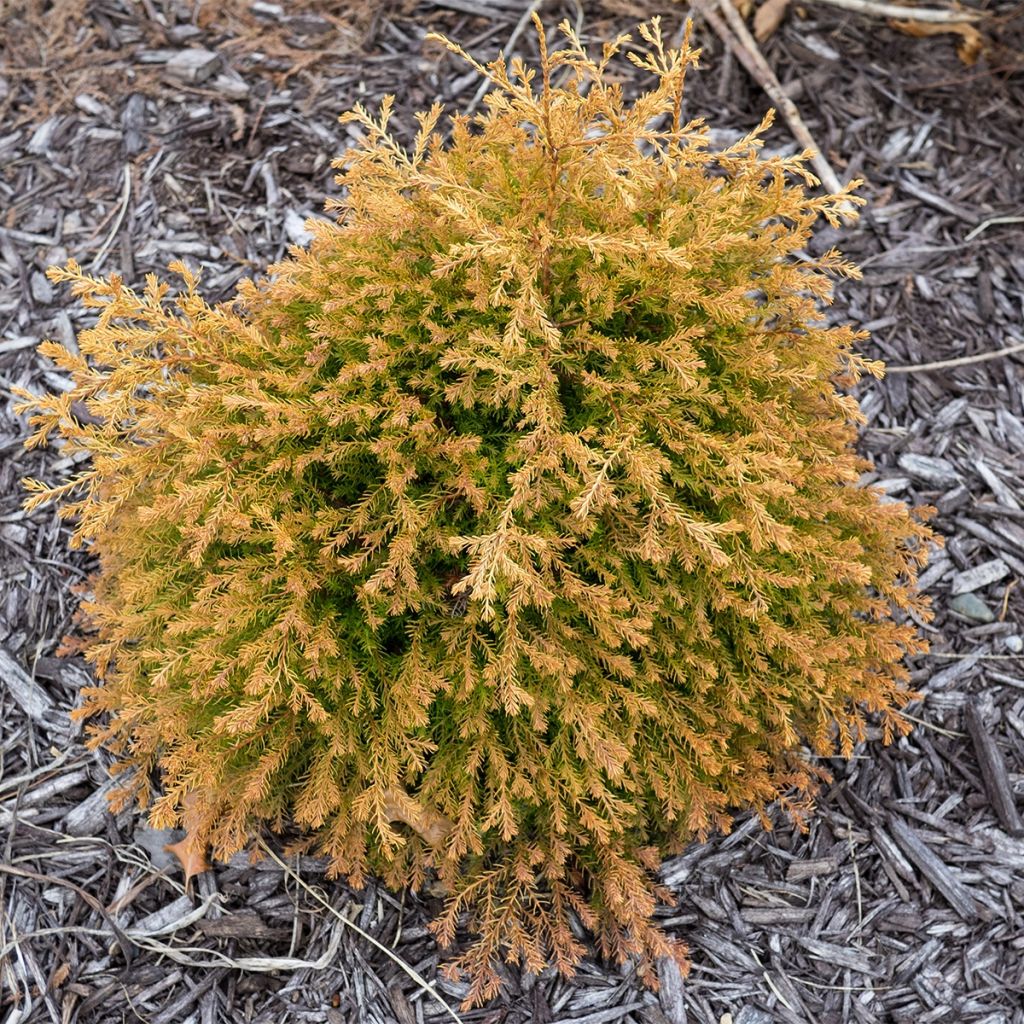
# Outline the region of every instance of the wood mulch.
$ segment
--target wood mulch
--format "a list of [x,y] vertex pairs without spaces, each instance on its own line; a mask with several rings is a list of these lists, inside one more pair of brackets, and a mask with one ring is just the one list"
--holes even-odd
[[[323,878],[323,861],[232,858],[187,891],[163,846],[175,836],[152,831],[135,811],[106,812],[106,755],[88,752],[67,713],[90,678],[79,660],[55,656],[90,564],[51,509],[24,515],[18,481],[25,475],[64,480],[75,468],[58,450],[22,451],[25,425],[13,415],[10,389],[67,386],[33,351],[42,335],[70,342],[88,319],[42,272],[67,257],[135,283],[179,254],[203,269],[205,292],[215,300],[305,238],[303,222],[335,188],[328,162],[352,140],[335,117],[352,102],[396,92],[399,129],[437,97],[457,108],[479,101],[479,79],[423,36],[439,29],[488,58],[516,34],[516,50],[531,52],[530,31],[519,32],[526,0],[410,0],[306,3],[172,0],[12,0],[0,5],[0,984],[0,1020],[8,1024],[399,1022],[451,1021],[463,989],[438,978],[439,954],[424,925],[435,907],[429,895],[352,890]],[[679,899],[662,917],[692,948],[690,977],[664,967],[660,994],[646,992],[630,971],[587,960],[573,981],[510,971],[503,996],[461,1020],[545,1024],[845,1022],[1024,1024],[1024,587],[1024,360],[1020,351],[986,361],[974,358],[1024,341],[1024,25],[1019,4],[987,0],[982,30],[990,48],[971,68],[957,61],[955,34],[913,39],[878,19],[812,1],[792,10],[763,52],[840,176],[864,175],[870,206],[854,229],[818,232],[814,246],[841,245],[865,270],[863,281],[843,284],[831,315],[872,331],[866,351],[904,369],[864,388],[864,448],[889,496],[938,506],[936,525],[947,540],[922,577],[935,606],[931,654],[913,662],[915,732],[889,747],[871,740],[848,763],[837,759],[806,833],[780,819],[771,833],[742,815],[731,835],[691,846],[661,872]],[[726,143],[757,123],[768,101],[707,25],[696,24],[705,70],[689,79],[688,113],[707,115]],[[549,26],[566,16],[595,40],[658,12],[674,34],[686,8],[647,0],[547,1],[538,9]],[[795,151],[787,126],[777,124],[768,144]],[[968,356],[962,365],[918,368]]]

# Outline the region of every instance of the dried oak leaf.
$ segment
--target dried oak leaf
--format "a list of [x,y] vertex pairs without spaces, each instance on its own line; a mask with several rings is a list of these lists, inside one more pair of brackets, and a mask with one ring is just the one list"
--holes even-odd
[[183,868],[186,887],[192,877],[211,869],[211,865],[206,856],[208,844],[204,830],[200,828],[198,819],[199,813],[199,802],[196,794],[193,792],[186,795],[182,803],[182,823],[185,829],[185,835],[179,842],[164,845],[164,850],[174,856]]
[[975,64],[978,58],[986,49],[986,40],[975,26],[967,22],[931,23],[913,20],[902,21],[890,20],[890,26],[906,34],[920,38],[949,33],[961,35],[961,41],[957,48],[958,57],[964,64],[971,66]]
[[206,841],[198,841],[191,833],[187,833],[179,842],[164,845],[164,849],[175,856],[183,867],[186,885],[193,876],[200,874],[212,868],[206,856]]
[[776,31],[783,20],[790,4],[790,0],[768,0],[758,7],[753,20],[753,27],[755,38],[760,42],[765,41]]

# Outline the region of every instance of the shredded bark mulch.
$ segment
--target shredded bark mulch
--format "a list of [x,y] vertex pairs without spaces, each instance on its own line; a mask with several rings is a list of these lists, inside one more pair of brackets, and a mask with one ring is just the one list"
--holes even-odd
[[[178,836],[152,831],[133,808],[110,815],[105,754],[88,752],[68,714],[90,676],[79,658],[56,655],[90,565],[52,509],[22,512],[21,477],[66,480],[76,467],[56,449],[26,452],[10,389],[68,386],[34,351],[41,336],[70,343],[88,318],[42,274],[67,257],[135,284],[179,255],[202,269],[206,295],[218,300],[306,237],[303,223],[335,188],[329,161],[352,141],[336,117],[353,102],[397,93],[397,127],[410,134],[413,113],[439,98],[454,109],[481,102],[480,79],[424,36],[441,30],[486,59],[502,48],[532,53],[524,0],[412,0],[303,3],[161,0],[17,0],[0,5],[0,973],[0,1018],[7,1024],[379,1022],[472,1021],[549,1024],[768,1024],[772,1022],[1024,1022],[1024,596],[1024,352],[979,358],[1024,343],[1024,23],[1020,5],[994,0],[978,5],[986,49],[972,67],[957,59],[955,34],[913,39],[880,19],[816,2],[792,9],[763,52],[841,177],[865,176],[869,207],[855,228],[817,233],[815,246],[838,244],[865,269],[863,281],[844,284],[829,315],[872,331],[865,349],[896,369],[863,389],[863,449],[891,498],[935,505],[945,548],[935,551],[921,583],[934,600],[930,654],[913,663],[915,732],[887,748],[873,738],[849,761],[835,760],[806,833],[779,816],[773,832],[742,815],[731,834],[693,845],[661,870],[679,900],[661,916],[692,948],[690,977],[664,966],[659,994],[644,990],[630,970],[588,960],[573,981],[509,971],[505,992],[491,1006],[461,1014],[463,988],[438,978],[439,953],[425,926],[436,906],[431,895],[357,891],[325,879],[319,859],[237,856],[186,887],[164,846]],[[689,79],[688,113],[706,114],[724,143],[755,126],[769,102],[706,24],[696,23],[705,70]],[[595,41],[659,12],[673,34],[687,11],[651,0],[539,4],[546,25],[567,17]],[[776,124],[768,145],[797,150],[785,124]]]

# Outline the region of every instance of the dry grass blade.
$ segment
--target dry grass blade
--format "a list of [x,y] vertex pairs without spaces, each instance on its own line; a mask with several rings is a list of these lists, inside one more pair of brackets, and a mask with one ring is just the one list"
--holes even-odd
[[998,359],[1024,351],[1024,343],[1019,343],[997,350],[944,360],[935,361],[914,365],[907,365],[885,366],[885,374],[903,374],[948,369],[980,363]]
[[[224,967],[254,973],[266,973],[279,971],[324,970],[336,965],[342,929],[334,930],[330,941],[323,954],[314,961],[296,957],[279,957],[231,956],[216,949],[207,947],[171,946],[146,936],[133,934],[131,938],[135,944],[181,965],[209,969]],[[190,924],[199,919],[194,915],[190,915]]]
[[118,945],[127,965],[132,963],[131,941],[110,917],[106,910],[98,900],[79,886],[63,878],[50,875],[46,875],[13,865],[0,863],[0,873],[20,877],[49,885],[57,885],[70,889],[85,903],[104,920]]
[[451,1007],[438,993],[435,988],[426,978],[380,941],[343,915],[328,902],[318,891],[311,887],[282,859],[260,838],[258,844],[262,851],[269,857],[301,888],[305,891],[342,923],[383,953],[414,981],[421,990],[443,1007],[448,1016],[458,1024],[462,1024],[462,1020]]
[[966,243],[971,241],[992,226],[1008,224],[1024,223],[1024,216],[998,216],[987,218],[970,231],[964,238],[964,242]]
[[102,266],[105,259],[119,232],[130,205],[132,183],[131,166],[128,162],[124,164],[122,192],[119,209],[114,223],[108,235],[93,261],[92,268],[94,272],[98,271]]

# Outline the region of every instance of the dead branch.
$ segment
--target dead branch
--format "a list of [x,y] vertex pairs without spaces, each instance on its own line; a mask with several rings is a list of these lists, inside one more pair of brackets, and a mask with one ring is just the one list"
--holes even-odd
[[842,191],[842,185],[836,173],[818,147],[802,119],[796,107],[786,94],[755,40],[747,28],[741,16],[730,0],[718,0],[717,11],[712,0],[694,0],[694,5],[748,72],[762,88],[786,120],[796,140],[803,148],[813,151],[812,164],[824,187],[833,194]]

